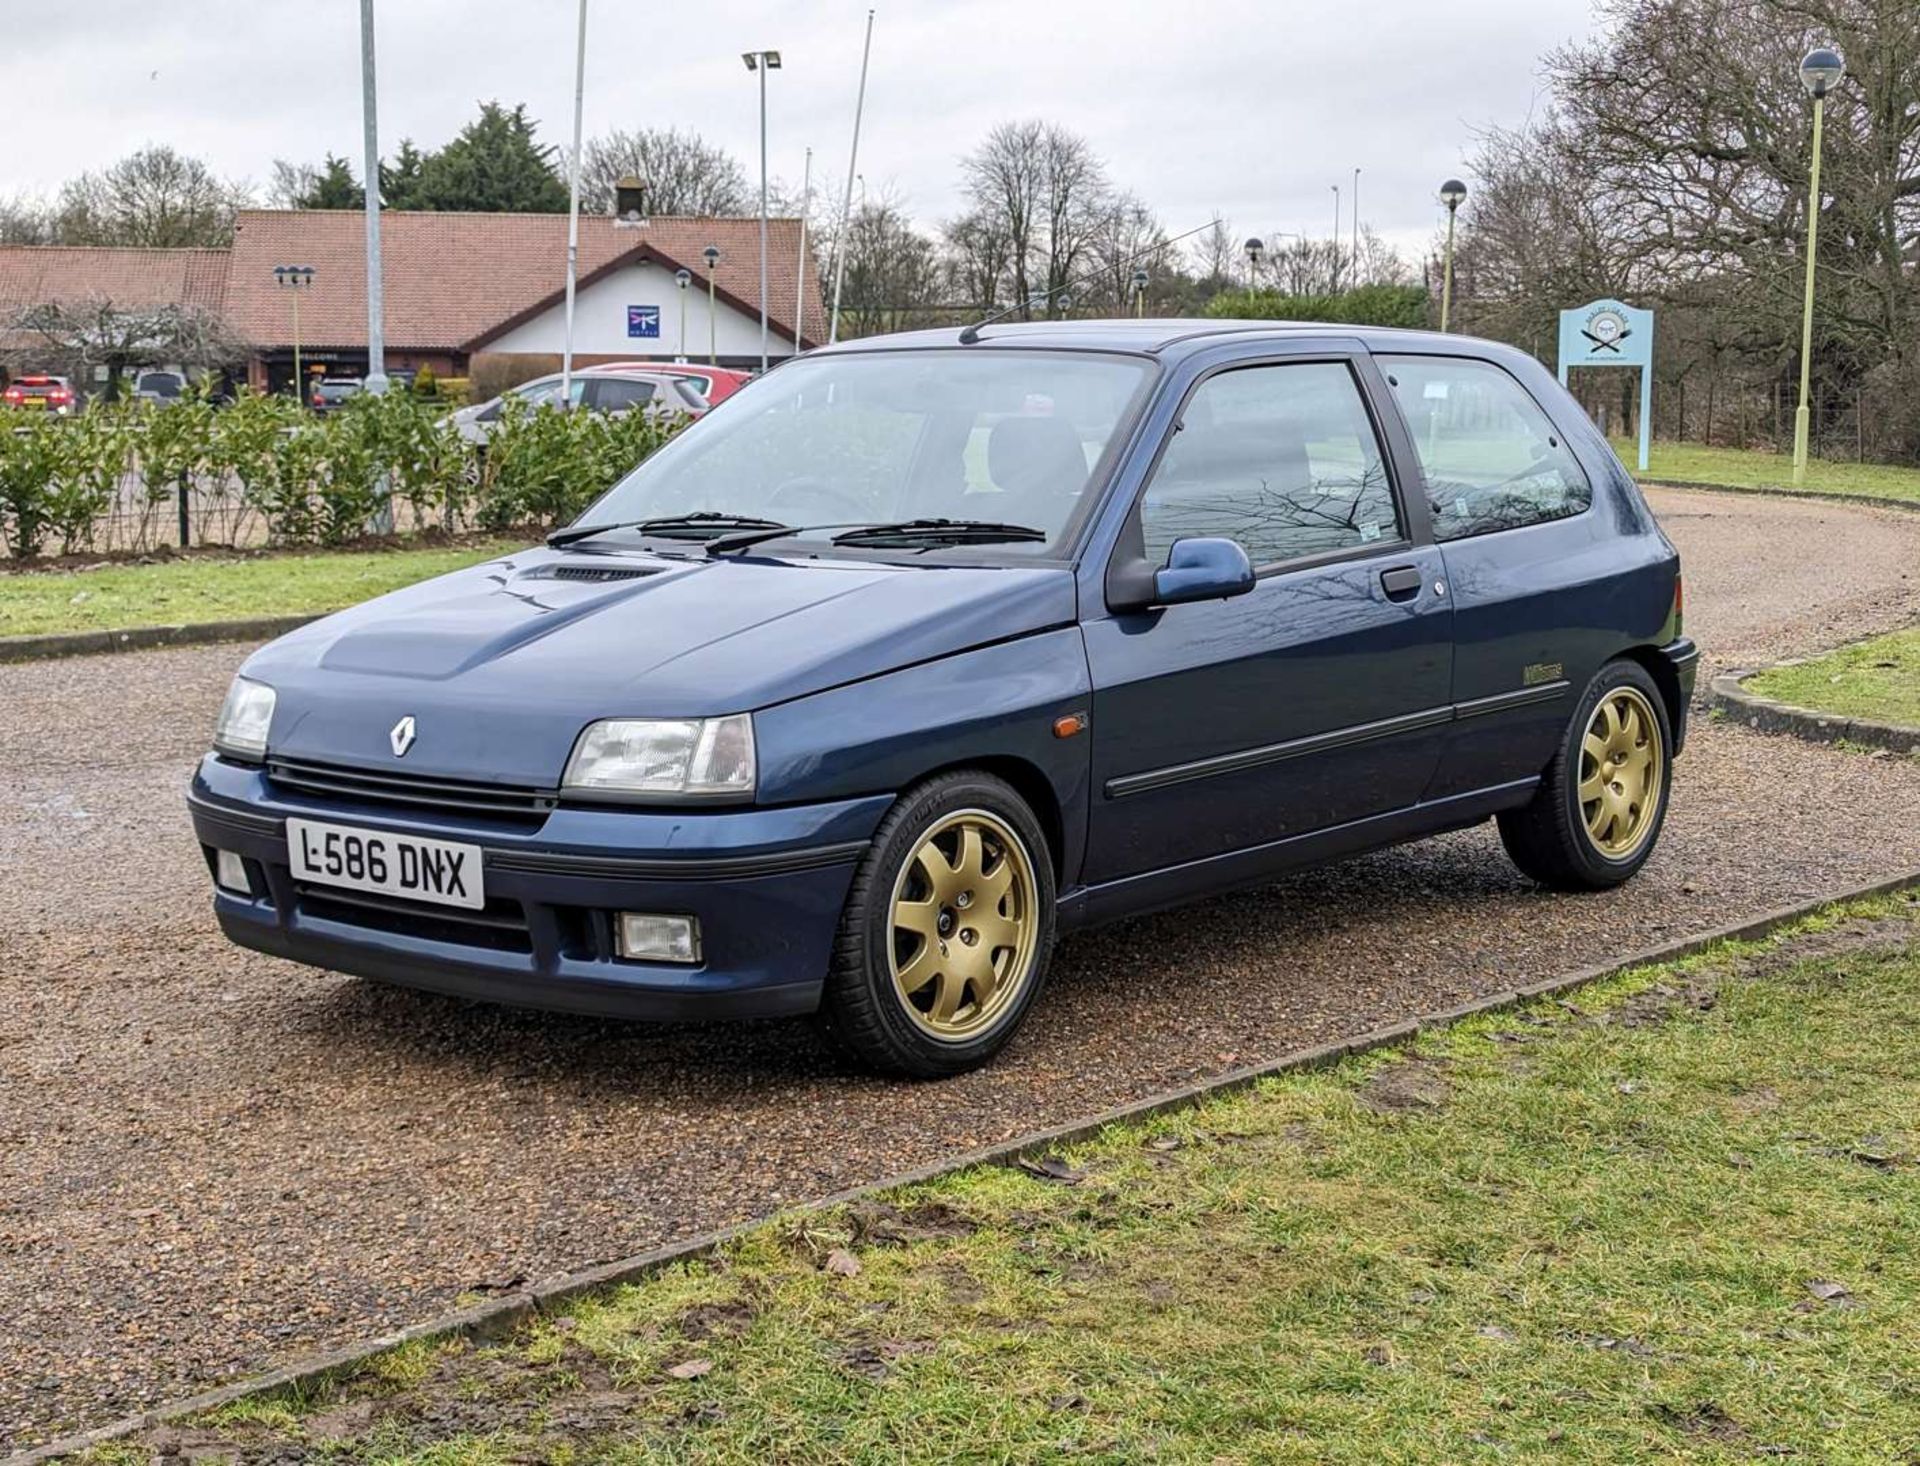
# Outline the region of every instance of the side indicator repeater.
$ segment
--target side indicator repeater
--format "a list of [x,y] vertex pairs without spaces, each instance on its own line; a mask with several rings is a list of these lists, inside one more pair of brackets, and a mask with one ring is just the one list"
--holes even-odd
[[1088,726],[1088,715],[1084,712],[1077,712],[1056,718],[1052,725],[1053,736],[1060,739],[1070,738],[1084,732]]

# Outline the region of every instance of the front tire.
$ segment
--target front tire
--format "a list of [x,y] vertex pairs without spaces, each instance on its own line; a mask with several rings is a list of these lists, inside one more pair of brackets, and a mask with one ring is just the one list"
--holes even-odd
[[820,1011],[824,1027],[841,1046],[874,1070],[916,1078],[939,1078],[984,1065],[1008,1041],[1045,982],[1054,934],[1054,881],[1048,848],[1035,816],[1010,786],[986,773],[962,771],[934,778],[905,793],[883,821],[854,879],[840,925]]
[[1498,815],[1498,825],[1506,851],[1521,871],[1540,883],[1560,890],[1593,891],[1615,887],[1632,877],[1651,855],[1663,826],[1671,788],[1672,731],[1664,698],[1650,674],[1636,662],[1622,659],[1607,663],[1591,681],[1573,715],[1564,741],[1528,805]]

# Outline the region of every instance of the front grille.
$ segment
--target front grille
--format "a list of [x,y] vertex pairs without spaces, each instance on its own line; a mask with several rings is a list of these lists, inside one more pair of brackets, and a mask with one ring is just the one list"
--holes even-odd
[[323,798],[382,803],[528,821],[542,821],[558,802],[558,790],[538,787],[450,780],[283,758],[268,759],[267,778],[277,787]]
[[380,895],[297,882],[293,884],[302,915],[423,939],[526,954],[533,949],[524,905],[516,901],[493,897],[481,911],[459,910]]

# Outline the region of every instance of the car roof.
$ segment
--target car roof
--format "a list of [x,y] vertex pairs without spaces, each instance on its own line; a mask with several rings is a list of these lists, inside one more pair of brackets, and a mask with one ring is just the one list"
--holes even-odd
[[[1428,331],[1337,323],[1203,318],[1115,318],[1024,322],[1010,320],[982,325],[975,344],[1019,348],[1123,351],[1170,357],[1182,355],[1227,341],[1262,337],[1276,340],[1337,338],[1360,343],[1371,351],[1416,350],[1444,343],[1454,353],[1469,343],[1475,352],[1498,350],[1496,344],[1458,335]],[[864,338],[819,349],[813,354],[882,349],[925,349],[961,347],[959,326]]]

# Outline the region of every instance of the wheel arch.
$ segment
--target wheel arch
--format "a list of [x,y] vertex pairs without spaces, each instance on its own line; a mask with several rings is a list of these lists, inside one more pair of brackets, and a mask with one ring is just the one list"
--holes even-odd
[[1635,645],[1624,650],[1617,659],[1632,661],[1647,671],[1660,691],[1674,739],[1673,756],[1679,756],[1687,723],[1685,697],[1678,673],[1673,664],[1658,648],[1646,645]]
[[1058,793],[1046,772],[1037,765],[1017,755],[987,754],[958,760],[925,771],[907,787],[911,789],[940,776],[966,771],[976,771],[996,777],[1010,786],[1031,809],[1047,843],[1049,858],[1057,889],[1065,889],[1066,843],[1065,815]]

